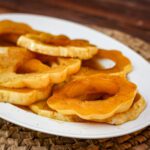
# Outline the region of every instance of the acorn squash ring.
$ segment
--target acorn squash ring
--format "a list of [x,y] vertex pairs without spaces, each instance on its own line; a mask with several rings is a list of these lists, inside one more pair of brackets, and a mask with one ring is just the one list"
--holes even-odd
[[[25,88],[25,87],[38,89],[41,88],[45,88],[49,85],[55,83],[59,83],[63,81],[70,75],[77,72],[80,68],[81,62],[82,61],[78,59],[66,58],[56,58],[57,60],[56,62],[54,61],[49,57],[49,59],[52,64],[55,63],[57,64],[54,66],[52,65],[50,66],[37,59],[33,56],[34,57],[29,56],[30,52],[29,50],[29,55],[25,50],[27,49],[22,48],[18,48],[18,49],[14,47],[15,48],[7,48],[8,50],[9,54],[8,56],[5,54],[6,48],[4,48],[0,49],[2,53],[2,57],[0,54],[0,60],[4,60],[8,57],[11,61],[12,60],[11,64],[7,63],[7,62],[3,64],[2,62],[0,65],[0,86],[8,88]],[[22,59],[21,55],[19,56],[18,55],[21,54],[25,57],[22,61],[24,61],[20,63],[20,61],[19,57]],[[16,61],[12,62],[14,57],[18,57],[17,63]],[[15,55],[10,55],[14,53],[12,52],[20,53]],[[30,58],[27,60],[28,56]],[[27,55],[26,57],[23,55]]]
[[[91,59],[89,60],[85,60],[83,63],[83,65],[89,69],[89,72],[91,68],[91,70],[95,70],[100,73],[105,73],[113,75],[119,75],[123,76],[130,72],[132,70],[132,66],[130,60],[126,57],[120,52],[115,50],[104,50],[100,49],[96,55]],[[116,63],[115,64],[112,68],[105,68],[100,65],[98,61],[102,59],[109,59]]]
[[[69,115],[76,115],[81,118],[87,120],[91,120],[100,122],[105,119],[110,117],[117,113],[119,113],[127,111],[131,106],[135,97],[136,93],[136,85],[130,82],[125,78],[124,77],[112,76],[104,74],[97,74],[86,77],[79,78],[71,81],[70,82],[60,86],[55,89],[52,96],[48,99],[47,103],[50,108],[53,109],[62,114]],[[110,95],[112,95],[111,96],[105,99],[101,99],[95,100],[91,99],[86,100],[86,97],[89,97],[90,94],[98,94],[100,93],[106,93]]]

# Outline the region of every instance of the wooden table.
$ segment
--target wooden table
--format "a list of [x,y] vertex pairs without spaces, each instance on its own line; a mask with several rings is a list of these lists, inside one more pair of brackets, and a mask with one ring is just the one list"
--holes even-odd
[[60,18],[62,18],[74,21],[87,25],[107,27],[129,33],[130,34],[149,42],[150,40],[150,0],[56,0],[5,0],[1,0],[0,3],[0,13],[15,12],[32,13],[45,15],[52,16]]

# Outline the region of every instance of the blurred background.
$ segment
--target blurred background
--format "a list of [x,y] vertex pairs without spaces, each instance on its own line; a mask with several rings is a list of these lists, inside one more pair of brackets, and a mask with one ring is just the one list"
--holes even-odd
[[119,30],[140,38],[148,42],[150,41],[150,0],[56,0],[4,0],[0,0],[0,13],[18,12],[39,14],[56,17],[66,19],[84,24],[96,28],[101,27],[105,27]]

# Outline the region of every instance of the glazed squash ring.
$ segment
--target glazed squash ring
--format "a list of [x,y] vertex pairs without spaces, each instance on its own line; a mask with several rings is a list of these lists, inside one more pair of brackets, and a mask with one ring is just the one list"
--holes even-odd
[[[25,88],[25,87],[38,89],[41,88],[45,88],[49,85],[55,83],[59,83],[64,81],[68,76],[69,75],[76,73],[80,68],[81,62],[82,61],[78,59],[66,58],[57,58],[57,62],[55,62],[57,65],[53,67],[45,64],[39,60],[33,57],[33,58],[28,53],[27,54],[24,48],[20,48],[16,49],[15,47],[13,48],[7,48],[8,49],[10,54],[8,56],[3,54],[0,56],[0,60],[4,60],[9,57],[10,60],[12,60],[11,64],[7,63],[3,64],[0,64],[0,86],[8,88]],[[19,55],[20,53],[25,55],[25,54],[27,55],[24,59],[24,61],[20,63]],[[16,62],[17,61],[12,62],[14,57],[18,57],[19,60]],[[15,56],[11,55],[14,52],[19,53],[18,55],[16,54]],[[6,48],[2,48],[3,49],[0,49],[2,52],[6,51]],[[52,59],[50,58],[49,57],[50,63],[54,63]],[[31,59],[27,60],[28,56]],[[17,51],[23,51],[22,53]],[[12,65],[13,63],[13,67],[12,69]]]
[[[53,109],[60,113],[68,115],[76,115],[83,119],[97,121],[101,121],[114,115],[114,114],[123,112],[129,109],[131,106],[135,97],[136,93],[136,85],[130,82],[125,78],[124,77],[112,76],[104,74],[97,74],[86,77],[82,77],[82,78],[75,79],[61,86],[56,88],[53,93],[54,93],[48,100],[48,106]],[[99,93],[106,93],[112,96],[103,100],[102,99],[94,100],[86,100],[86,96],[90,94],[96,94]]]
[[[29,49],[31,51],[42,54],[53,56],[65,57],[69,57],[83,59],[89,59],[93,57],[97,52],[98,50],[96,46],[92,45],[89,43],[85,41],[85,42],[82,40],[73,40],[75,41],[68,40],[71,41],[71,45],[70,43],[66,45],[54,45],[54,43],[49,43],[45,43],[45,41],[43,41],[43,37],[41,40],[40,34],[27,34],[19,37],[17,41],[17,45],[18,45],[25,48]],[[53,36],[48,34],[42,33],[40,33],[44,35],[42,37],[46,36],[48,39],[48,37],[50,38]],[[56,41],[55,43],[57,43],[57,38],[56,36]],[[59,38],[58,39],[59,41]]]
[[[90,68],[96,70],[101,73],[105,73],[113,75],[123,75],[123,76],[130,72],[132,70],[132,66],[130,60],[126,57],[120,52],[115,50],[104,50],[100,49],[96,55],[90,60],[85,61],[85,66]],[[115,62],[115,63],[114,67],[106,69],[101,67],[98,62],[98,60],[102,60],[100,59],[109,59]]]

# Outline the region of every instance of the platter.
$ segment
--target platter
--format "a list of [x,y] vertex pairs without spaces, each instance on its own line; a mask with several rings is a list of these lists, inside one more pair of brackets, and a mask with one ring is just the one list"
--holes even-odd
[[115,49],[120,51],[126,56],[130,59],[133,65],[133,71],[127,76],[131,81],[136,83],[138,87],[138,91],[142,94],[145,99],[147,103],[147,107],[137,119],[133,121],[130,121],[124,124],[116,126],[112,125],[97,123],[80,123],[59,121],[57,120],[45,118],[19,108],[13,105],[5,103],[0,103],[0,117],[11,122],[34,130],[39,131],[50,134],[58,135],[62,136],[80,138],[92,139],[101,138],[115,137],[134,132],[143,128],[150,125],[150,96],[149,92],[150,86],[150,67],[149,63],[131,49],[119,42],[101,33],[89,28],[76,23],[60,19],[42,16],[38,15],[22,14],[4,14],[0,16],[0,20],[7,19],[26,23],[32,26],[33,28],[55,34],[64,34],[72,38],[86,39],[101,48],[110,49]]

